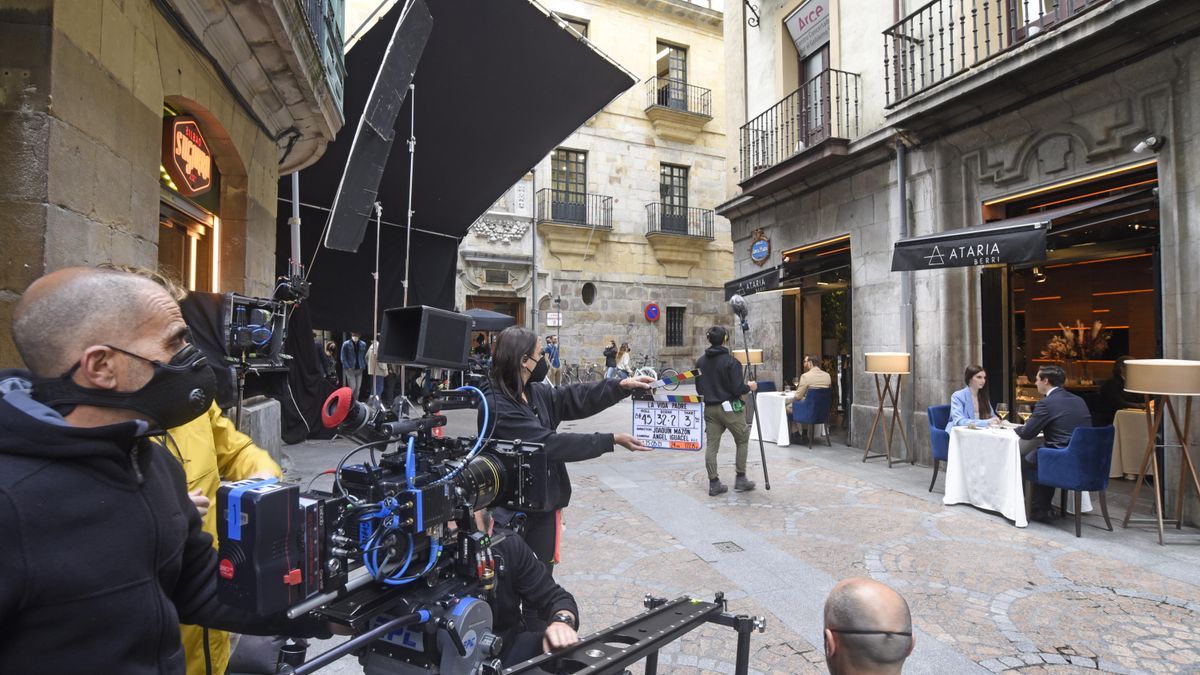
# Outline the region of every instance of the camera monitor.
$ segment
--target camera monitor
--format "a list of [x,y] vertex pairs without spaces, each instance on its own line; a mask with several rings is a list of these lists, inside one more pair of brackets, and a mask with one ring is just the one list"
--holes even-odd
[[412,306],[384,310],[380,343],[379,358],[380,362],[466,370],[468,363],[469,341],[472,324],[471,317],[454,312],[426,306]]

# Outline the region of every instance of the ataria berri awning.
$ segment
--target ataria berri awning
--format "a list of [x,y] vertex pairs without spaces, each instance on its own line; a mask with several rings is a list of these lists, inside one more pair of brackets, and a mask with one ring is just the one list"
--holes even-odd
[[725,283],[724,288],[726,302],[734,295],[747,296],[762,291],[777,289],[780,285],[780,269],[777,265]]
[[899,240],[894,247],[891,271],[910,271],[995,264],[1035,262],[1046,259],[1046,237],[1051,223],[1056,219],[1119,200],[1130,198],[1131,194],[1125,193],[989,223],[983,225],[940,232]]

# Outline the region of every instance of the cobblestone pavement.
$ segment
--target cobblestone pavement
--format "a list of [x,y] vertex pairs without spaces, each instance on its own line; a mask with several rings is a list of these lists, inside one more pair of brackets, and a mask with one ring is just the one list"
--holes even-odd
[[[1150,530],[1120,527],[1129,488],[1119,482],[1109,492],[1116,532],[1107,533],[1099,516],[1085,515],[1083,538],[1075,539],[1071,520],[1019,529],[1000,516],[965,506],[942,506],[940,480],[932,495],[927,491],[930,468],[898,464],[890,470],[879,460],[863,464],[861,451],[836,444],[832,448],[765,445],[772,489],[765,491],[757,443],[752,443],[749,474],[760,483],[756,491],[708,497],[702,455],[684,452],[631,453],[622,449],[593,461],[571,465],[575,496],[565,513],[564,558],[555,577],[579,599],[586,633],[641,612],[643,595],[708,599],[723,590],[731,612],[765,616],[768,630],[751,638],[751,673],[824,673],[821,643],[821,605],[834,582],[849,575],[868,575],[891,585],[910,601],[917,632],[917,647],[905,670],[912,673],[1022,672],[1041,673],[1113,672],[1117,673],[1200,672],[1200,531],[1186,529],[1161,548]],[[667,646],[659,659],[662,673],[733,673],[736,635],[731,629],[708,625]],[[290,479],[315,475],[332,454],[314,442],[290,448]],[[588,420],[565,423],[562,430],[582,432],[628,429],[631,412],[627,402]],[[732,480],[733,441],[726,435],[719,455],[723,478]],[[471,433],[468,418],[453,419],[451,433]],[[336,672],[357,672],[357,664],[341,661]]]

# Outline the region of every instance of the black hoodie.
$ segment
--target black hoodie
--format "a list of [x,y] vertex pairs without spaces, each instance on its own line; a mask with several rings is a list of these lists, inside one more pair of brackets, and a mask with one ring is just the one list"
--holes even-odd
[[552,511],[568,506],[571,494],[571,482],[564,463],[595,458],[614,449],[613,434],[605,433],[582,434],[556,432],[558,425],[563,421],[586,418],[612,406],[631,394],[621,388],[618,379],[606,379],[599,382],[554,387],[544,382],[528,383],[525,390],[529,405],[515,400],[486,380],[481,386],[487,397],[490,420],[485,430],[482,407],[478,418],[480,433],[502,440],[518,440],[545,445],[549,463],[549,503],[542,511]]
[[136,421],[93,428],[72,427],[48,408],[32,400],[24,389],[0,386],[0,571],[0,673],[185,673],[178,623],[189,623],[254,634],[323,632],[311,621],[286,623],[282,618],[265,620],[219,605],[216,596],[217,555],[186,492],[183,468],[163,447],[141,436],[146,424]]
[[718,404],[737,399],[751,391],[743,378],[743,367],[724,346],[713,346],[706,349],[705,353],[696,361],[696,368],[701,371],[701,375],[697,377],[695,386],[698,394],[703,396],[705,404]]

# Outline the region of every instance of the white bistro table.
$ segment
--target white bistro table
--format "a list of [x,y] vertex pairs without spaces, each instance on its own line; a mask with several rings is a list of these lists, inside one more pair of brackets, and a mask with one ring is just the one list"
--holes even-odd
[[[761,439],[765,442],[771,442],[781,446],[788,446],[790,442],[789,422],[786,407],[786,403],[794,398],[794,394],[790,392],[759,392],[756,397],[758,408],[757,420],[761,421],[763,434]],[[757,440],[759,436],[758,423],[752,415],[751,422],[751,440]]]
[[[1020,439],[1010,428],[971,429],[964,426],[951,429],[946,471],[944,505],[967,503],[986,510],[999,512],[1018,527],[1028,526],[1024,500]],[[1089,495],[1085,492],[1082,496],[1082,512],[1092,511]]]

